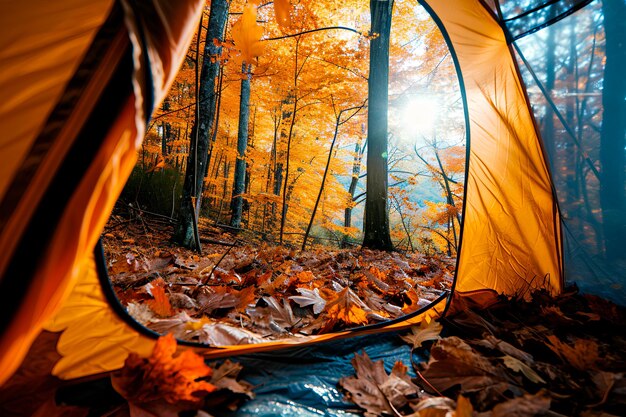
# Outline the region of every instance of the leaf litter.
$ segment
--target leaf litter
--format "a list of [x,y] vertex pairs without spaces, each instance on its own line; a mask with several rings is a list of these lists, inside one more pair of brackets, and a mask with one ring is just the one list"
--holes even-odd
[[[626,317],[622,308],[597,297],[570,292],[556,298],[536,291],[531,302],[501,297],[496,305],[481,311],[466,305],[441,322],[424,322],[399,337],[412,349],[413,357],[429,357],[427,362],[412,361],[410,367],[398,361],[388,373],[381,361],[374,362],[365,353],[356,354],[352,362],[356,375],[342,377],[339,383],[348,400],[354,402],[366,416],[454,417],[547,416],[613,417],[622,415],[626,405]],[[247,344],[338,330],[397,317],[423,307],[451,284],[453,261],[370,251],[352,251],[321,248],[299,253],[288,248],[265,245],[234,247],[228,250],[221,246],[205,246],[206,256],[201,257],[150,236],[151,244],[146,246],[141,237],[109,234],[105,239],[111,278],[118,296],[132,316],[157,332],[212,345]],[[251,398],[250,386],[241,380],[229,379],[222,384],[231,393],[246,393],[242,398]],[[220,388],[214,380],[216,374],[228,374],[230,366],[238,372],[241,366],[227,361],[220,367],[213,363],[212,378],[205,377],[206,382]],[[160,250],[151,249],[156,241]]]
[[[339,384],[346,394],[346,398],[359,406],[367,416],[516,417],[544,416],[559,417],[567,416],[600,417],[622,416],[626,407],[626,317],[625,310],[598,297],[571,292],[555,298],[537,291],[530,302],[500,297],[497,304],[485,310],[475,310],[466,306],[441,322],[424,322],[400,337],[412,349],[412,357],[429,355],[427,362],[412,361],[412,372],[402,373],[402,379],[410,383],[409,387],[385,373],[382,361],[372,362],[365,353],[355,355],[353,362],[355,376],[341,378]],[[396,362],[394,369],[405,366]]]
[[[121,303],[134,318],[147,327],[162,334],[172,332],[181,340],[217,345],[258,343],[271,340],[303,337],[342,330],[398,318],[427,306],[452,285],[454,263],[452,259],[368,250],[331,249],[320,247],[302,252],[285,247],[262,244],[241,246],[203,245],[204,257],[168,242],[169,234],[161,229],[146,235],[145,230],[135,231],[130,226],[126,229],[117,229],[104,235],[103,241],[110,279]],[[234,241],[233,236],[222,234],[219,241]]]

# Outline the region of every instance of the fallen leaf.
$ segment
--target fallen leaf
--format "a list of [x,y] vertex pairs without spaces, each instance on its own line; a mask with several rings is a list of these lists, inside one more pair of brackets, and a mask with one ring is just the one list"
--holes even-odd
[[155,299],[146,301],[148,305],[154,312],[156,314],[161,317],[169,317],[173,315],[174,311],[170,303],[168,296],[165,292],[164,288],[160,286],[152,286],[151,291],[153,298]]
[[483,339],[471,341],[472,344],[484,347],[491,349],[498,350],[506,355],[510,356],[519,360],[526,363],[533,363],[534,359],[532,355],[519,349],[507,342],[499,339],[492,335],[486,334]]
[[462,392],[489,391],[484,394],[504,392],[508,386],[508,380],[503,371],[490,363],[488,359],[481,355],[459,338],[453,336],[437,340],[431,349],[431,356],[422,373],[425,379],[440,392],[447,390],[457,385],[461,386]]
[[411,408],[416,412],[409,417],[446,417],[450,413],[454,412],[456,407],[454,400],[446,397],[431,397],[427,398],[421,399],[416,403],[411,404]]
[[455,417],[473,417],[473,407],[469,399],[461,395],[457,399],[457,404],[455,412]]
[[298,288],[296,289],[301,295],[299,296],[292,296],[288,298],[292,300],[302,307],[312,306],[314,314],[320,314],[324,309],[326,305],[326,300],[320,295],[318,287],[311,290],[304,288]]
[[528,379],[534,383],[539,384],[546,384],[546,381],[541,378],[533,369],[518,359],[508,355],[505,355],[502,359],[505,365],[510,369],[516,372],[520,372],[524,374]]
[[492,417],[532,417],[545,414],[550,409],[551,401],[544,391],[541,391],[533,395],[529,394],[503,402],[495,406],[492,411]]
[[572,347],[566,343],[562,342],[554,335],[549,335],[547,346],[553,351],[566,363],[568,363],[578,370],[584,371],[590,369],[595,369],[599,356],[598,344],[592,340],[579,338],[575,340],[574,347]]
[[442,330],[442,325],[435,321],[431,321],[430,323],[426,323],[426,321],[422,321],[419,327],[415,326],[411,327],[411,333],[399,337],[403,340],[411,345],[414,350],[421,347],[423,342],[437,339]]
[[134,353],[130,354],[126,360],[123,368],[111,376],[113,387],[128,401],[131,407],[135,406],[141,409],[152,409],[151,404],[161,403],[175,406],[178,411],[198,408],[207,393],[214,391],[217,388],[208,382],[198,379],[210,377],[212,370],[207,366],[202,358],[190,350],[185,350],[179,356],[174,356],[177,348],[177,342],[173,335],[169,334],[158,339],[150,357],[143,358]]
[[396,409],[401,408],[408,403],[408,398],[418,395],[420,388],[413,384],[406,374],[407,367],[395,364],[390,376],[385,372],[383,360],[374,363],[364,351],[361,355],[356,354],[352,361],[356,376],[340,378],[339,384],[347,393],[347,398],[365,410],[365,415],[371,417],[386,414],[394,414],[392,406]]
[[237,380],[240,372],[244,367],[240,364],[226,359],[221,365],[217,366],[213,363],[213,373],[209,382],[212,384],[218,389],[225,389],[236,393],[243,394],[250,398],[254,398],[254,394],[252,391],[252,385],[247,382]]
[[349,287],[345,287],[339,292],[334,300],[327,303],[326,311],[331,322],[341,321],[346,325],[360,325],[368,323],[367,312],[364,310],[368,308],[363,302]]

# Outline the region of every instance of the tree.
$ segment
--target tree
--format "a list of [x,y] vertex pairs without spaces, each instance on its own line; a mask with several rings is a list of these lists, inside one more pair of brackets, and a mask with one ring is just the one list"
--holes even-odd
[[623,71],[626,66],[626,5],[623,0],[604,0],[603,5],[606,39],[606,62],[604,72],[603,95],[602,99],[603,109],[603,120],[601,130],[600,157],[601,168],[600,197],[603,219],[606,257],[610,260],[619,259],[626,259],[626,252],[623,248],[626,234],[626,214],[625,177],[626,113],[626,79],[623,75]]
[[387,201],[388,197],[388,177],[387,156],[388,134],[388,115],[389,48],[393,4],[393,0],[370,0],[371,32],[375,37],[370,44],[370,51],[368,87],[368,125],[367,176],[364,236],[363,246],[374,249],[387,250],[393,249],[390,233]]
[[[177,242],[186,247],[200,249],[194,237],[194,230],[197,230],[197,221],[203,188],[204,174],[207,170],[209,145],[209,138],[214,124],[216,105],[216,79],[219,73],[220,61],[217,59],[221,52],[219,42],[223,41],[223,36],[228,14],[229,4],[228,0],[212,0],[211,5],[199,86],[199,91],[196,104],[196,118],[192,130],[184,184],[177,225],[173,238]],[[199,58],[195,64],[199,66]],[[199,57],[199,47],[196,55]]]
[[237,148],[237,159],[235,165],[231,206],[232,215],[230,225],[239,229],[241,223],[243,208],[243,196],[246,180],[246,163],[245,158],[248,141],[250,89],[250,81],[251,73],[250,66],[246,62],[242,66],[242,74],[240,98],[240,106],[238,127]]

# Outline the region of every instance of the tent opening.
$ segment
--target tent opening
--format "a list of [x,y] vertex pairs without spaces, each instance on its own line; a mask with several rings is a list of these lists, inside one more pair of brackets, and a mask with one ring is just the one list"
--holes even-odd
[[[204,30],[193,41],[169,94],[153,115],[135,166],[106,227],[96,257],[107,265],[98,272],[110,304],[137,329],[158,334],[173,332],[180,341],[212,346],[294,343],[410,325],[428,314],[442,313],[453,283],[461,234],[466,166],[466,121],[458,75],[452,55],[437,24],[417,1],[395,1],[389,45],[386,152],[382,156],[386,166],[388,224],[394,252],[381,252],[362,249],[368,174],[368,126],[371,109],[368,94],[368,73],[381,71],[380,66],[370,68],[369,42],[382,35],[368,32],[371,24],[369,8],[338,7],[329,17],[324,4],[310,6],[297,12],[299,21],[286,34],[259,8],[257,20],[268,20],[262,27],[263,51],[248,66],[238,48],[240,18],[226,19],[221,40]],[[185,198],[185,179],[200,147],[194,147],[197,98],[213,108],[206,160],[202,168],[201,201],[196,200],[197,230],[203,253],[183,248],[177,235]],[[216,64],[212,95],[202,98],[206,59]],[[210,27],[208,11],[202,25]]]

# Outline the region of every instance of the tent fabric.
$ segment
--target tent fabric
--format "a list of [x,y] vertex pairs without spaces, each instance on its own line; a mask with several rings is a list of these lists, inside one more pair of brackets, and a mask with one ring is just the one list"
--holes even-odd
[[[390,373],[395,361],[401,361],[405,364],[411,363],[411,348],[401,340],[397,333],[389,333],[382,337],[375,335],[362,336],[319,344],[314,346],[294,348],[277,352],[238,356],[231,359],[243,366],[240,377],[254,386],[255,398],[247,401],[235,412],[222,414],[226,417],[268,417],[286,415],[294,415],[306,417],[337,417],[360,416],[353,403],[346,401],[343,393],[337,389],[339,378],[355,374],[351,361],[355,354],[364,352],[375,362],[381,360],[385,363],[385,370]],[[419,361],[420,357],[415,353],[413,361]],[[410,376],[415,377],[413,370],[409,369]]]
[[[124,17],[119,3],[114,7],[89,8],[91,25],[83,28],[76,22],[84,19],[85,10],[75,2],[56,11],[57,20],[79,28],[78,32],[57,30],[60,45],[65,37],[82,39],[83,50],[103,53],[92,58],[88,52],[83,62],[69,61],[56,80],[66,89],[60,95],[49,94],[46,108],[54,108],[47,122],[42,126],[28,156],[13,167],[15,172],[7,172],[6,177],[14,179],[2,195],[2,221],[0,269],[2,276],[0,287],[3,305],[15,307],[6,314],[0,346],[0,384],[14,371],[45,322],[58,311],[76,283],[84,277],[80,275],[82,264],[90,255],[119,194],[136,161],[136,153],[142,139],[148,112],[143,103],[143,96],[163,97],[185,55],[203,4],[200,0],[177,2],[175,6],[166,1],[142,2],[144,10],[155,9],[164,20],[158,25],[144,27],[139,23],[129,27],[136,45],[140,39],[150,61],[137,57],[134,68],[151,74],[151,84],[135,77],[133,90],[133,63],[130,54],[128,29],[123,20],[133,19],[128,14]],[[21,12],[48,28],[47,2],[35,2]],[[42,46],[36,37],[26,37],[18,52],[38,62]],[[29,101],[7,100],[13,105],[4,111],[17,121],[23,121],[22,115],[32,112]],[[33,172],[31,183],[24,185],[22,170]],[[49,82],[44,71],[40,69],[43,87],[35,87],[34,95]],[[1,165],[17,156],[3,151]],[[17,67],[10,76],[17,81],[22,78]],[[19,189],[16,180],[25,191],[15,197],[11,191]],[[46,59],[57,58],[66,50],[61,49]],[[55,68],[56,60],[41,66]],[[131,30],[143,27],[140,34]],[[90,47],[88,36],[95,37]],[[8,214],[7,206],[16,208]],[[148,69],[148,63],[159,70]],[[107,21],[99,28],[96,23]],[[167,36],[156,32],[167,31]]]
[[[600,189],[602,185],[602,165],[600,159],[600,147],[603,140],[599,127],[604,125],[603,85],[605,80],[606,46],[606,36],[602,22],[602,2],[597,1],[543,30],[523,38],[515,43],[524,81],[533,103],[533,109],[537,119],[542,121],[540,125],[543,139],[551,149],[549,153],[554,185],[556,189],[562,214],[565,277],[570,282],[575,282],[581,291],[601,296],[622,305],[626,304],[626,265],[604,254],[605,239],[602,232],[605,225],[600,202]],[[549,70],[546,63],[550,58],[560,63]],[[624,138],[624,133],[616,129],[613,134],[614,139]],[[552,83],[547,82],[548,72],[552,72]],[[552,49],[548,45],[550,37],[554,43]],[[616,195],[620,192],[619,187],[614,187]],[[622,214],[622,225],[626,224]]]
[[[62,332],[57,348],[62,357],[52,373],[66,380],[120,368],[128,351],[150,352],[155,337],[136,329],[107,298],[106,283],[99,281],[92,251],[115,202],[134,165],[149,113],[164,95],[187,51],[204,2],[199,0],[169,2],[165,0],[125,1],[84,9],[73,1],[74,8],[58,9],[57,20],[67,22],[88,13],[90,23],[76,33],[58,31],[61,45],[66,36],[79,38],[81,47],[54,77],[62,87],[49,92],[45,105],[32,110],[30,100],[9,100],[11,107],[1,107],[0,115],[10,115],[22,123],[26,114],[39,113],[39,127],[29,136],[25,134],[22,154],[2,153],[2,167],[8,166],[5,178],[11,178],[0,195],[0,274],[0,296],[12,310],[5,318],[0,345],[0,385],[13,372],[42,328]],[[467,294],[486,290],[515,296],[540,287],[556,295],[561,289],[562,274],[559,218],[550,177],[517,68],[503,30],[493,14],[478,0],[457,0],[453,9],[443,0],[424,0],[422,4],[432,11],[454,54],[466,108],[468,144],[464,221],[455,290]],[[294,340],[216,348],[197,346],[208,358],[324,341],[383,330],[379,327],[366,328]],[[400,329],[443,314],[447,301],[442,297],[430,311],[384,326],[384,330]],[[36,37],[25,37],[20,53],[36,57],[41,45]],[[35,2],[29,12],[38,16],[33,20],[43,22],[43,2]],[[44,63],[35,77],[43,90],[48,84]],[[17,66],[3,81],[21,80]],[[8,147],[23,139],[21,134],[8,141]],[[4,165],[18,154],[20,161]]]
[[536,32],[541,29],[558,21],[569,16],[592,2],[594,0],[533,0],[526,2],[521,8],[520,1],[504,0],[499,0],[499,11],[502,15],[502,19],[511,38],[516,40]]
[[432,10],[455,58],[466,109],[468,140],[468,152],[462,239],[459,254],[455,290],[463,293],[489,289],[509,295],[524,294],[531,289],[544,288],[553,294],[559,293],[562,287],[561,242],[558,210],[551,184],[550,176],[518,70],[504,32],[493,14],[477,0],[459,0],[452,9],[445,0],[430,0],[422,3]]

